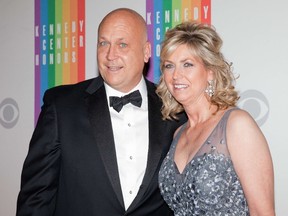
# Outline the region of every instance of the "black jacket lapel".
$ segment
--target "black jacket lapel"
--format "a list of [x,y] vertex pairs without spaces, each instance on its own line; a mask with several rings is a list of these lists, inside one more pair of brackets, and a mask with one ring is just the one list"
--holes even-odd
[[[163,148],[162,143],[166,141],[161,136],[165,130],[165,125],[166,123],[162,121],[161,114],[161,103],[159,98],[155,92],[155,87],[153,83],[146,82],[148,94],[148,100],[149,136],[149,148],[147,165],[144,177],[142,183],[141,188],[140,188],[136,197],[133,201],[128,210],[128,212],[133,210],[142,199],[144,194],[149,190],[149,185],[151,182],[153,177],[158,174],[158,170],[160,165],[161,159],[163,152]],[[155,184],[155,182],[152,183]]]
[[90,121],[94,132],[95,142],[97,145],[105,167],[108,176],[119,201],[124,209],[124,204],[119,177],[117,161],[114,141],[112,128],[111,119],[107,102],[105,89],[102,78],[98,76],[91,84],[86,91],[91,94],[88,96],[87,101],[89,116]]

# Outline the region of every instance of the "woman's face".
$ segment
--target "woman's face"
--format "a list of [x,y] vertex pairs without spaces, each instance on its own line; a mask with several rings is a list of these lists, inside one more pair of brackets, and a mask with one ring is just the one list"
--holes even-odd
[[201,59],[194,56],[188,46],[184,44],[177,47],[177,48],[171,55],[164,59],[163,70],[164,80],[170,93],[171,93],[176,100],[184,106],[194,104],[204,98],[205,92],[207,85],[208,80],[213,80],[213,75],[212,71],[206,69]]

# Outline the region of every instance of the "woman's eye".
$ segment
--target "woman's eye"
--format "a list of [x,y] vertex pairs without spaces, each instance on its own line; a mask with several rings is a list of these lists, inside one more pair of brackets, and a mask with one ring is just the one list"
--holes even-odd
[[186,62],[185,64],[184,62],[184,67],[192,67],[194,65],[191,63]]
[[173,68],[173,65],[171,64],[165,64],[164,67],[165,69],[169,69]]

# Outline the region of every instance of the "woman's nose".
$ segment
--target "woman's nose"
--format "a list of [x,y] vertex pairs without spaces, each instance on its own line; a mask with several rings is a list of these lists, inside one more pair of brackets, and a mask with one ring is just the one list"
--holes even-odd
[[172,78],[175,80],[181,77],[182,75],[181,71],[176,67],[175,68],[175,69],[173,73]]

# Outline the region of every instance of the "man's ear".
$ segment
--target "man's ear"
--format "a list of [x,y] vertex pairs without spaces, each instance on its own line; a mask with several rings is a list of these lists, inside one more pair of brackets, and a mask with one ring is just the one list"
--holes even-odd
[[150,42],[147,41],[144,46],[144,61],[146,64],[149,60],[151,56],[151,46]]

